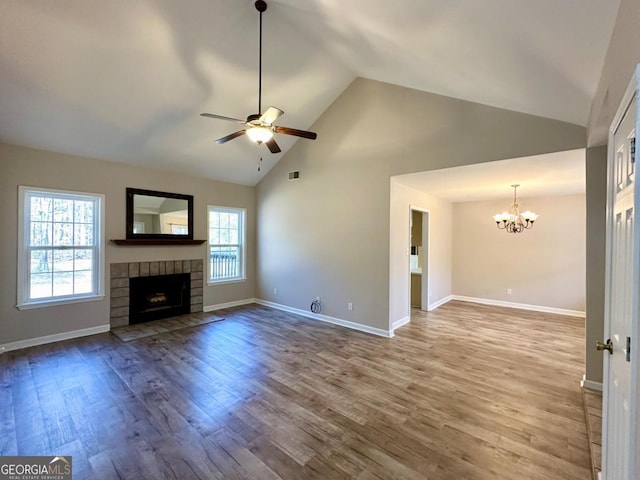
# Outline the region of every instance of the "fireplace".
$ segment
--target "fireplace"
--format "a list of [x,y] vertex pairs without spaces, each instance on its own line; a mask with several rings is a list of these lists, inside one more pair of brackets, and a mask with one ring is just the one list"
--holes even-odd
[[156,276],[130,278],[129,320],[130,324],[170,317],[190,312],[190,275],[185,273]]
[[[165,260],[141,262],[115,263],[110,264],[110,324],[112,328],[137,322],[150,320],[155,314],[164,318],[185,313],[203,312],[203,271],[204,263],[202,259],[190,259],[188,260]],[[139,278],[147,278],[161,276],[172,276],[176,274],[186,274],[188,279],[186,295],[184,310],[179,311],[167,308],[173,301],[164,290],[153,287],[145,296],[148,306],[149,311],[135,322],[129,318],[135,308],[140,309],[139,307],[129,308],[132,304],[131,285]]]

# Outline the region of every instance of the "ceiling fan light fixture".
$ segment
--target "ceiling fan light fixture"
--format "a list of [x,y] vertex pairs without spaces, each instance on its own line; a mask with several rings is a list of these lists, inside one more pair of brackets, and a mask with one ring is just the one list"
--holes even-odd
[[246,133],[249,138],[253,141],[257,143],[265,143],[273,137],[273,133],[271,129],[263,127],[252,127],[247,129]]

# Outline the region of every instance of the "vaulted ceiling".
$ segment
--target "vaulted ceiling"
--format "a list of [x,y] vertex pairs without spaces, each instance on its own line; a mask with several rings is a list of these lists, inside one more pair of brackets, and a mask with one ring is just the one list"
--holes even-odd
[[[258,15],[251,0],[0,0],[0,141],[86,156],[132,163],[254,186],[287,151],[297,139],[285,136],[276,137],[284,152],[274,155],[243,137],[221,146],[213,141],[239,128],[235,124],[199,117],[202,111],[242,118],[257,111]],[[263,109],[273,104],[286,112],[276,123],[307,130],[355,77],[359,76],[504,108],[585,125],[615,21],[619,0],[536,0],[404,0],[397,2],[374,0],[270,0],[264,18]],[[256,170],[260,156],[264,159],[261,171]]]

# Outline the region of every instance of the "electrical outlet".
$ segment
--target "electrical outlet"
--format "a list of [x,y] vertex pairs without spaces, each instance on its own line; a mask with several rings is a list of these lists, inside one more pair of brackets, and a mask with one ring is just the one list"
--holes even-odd
[[275,288],[273,290],[274,295],[277,295],[278,294],[278,290],[279,289]]
[[507,294],[510,295],[512,294],[512,289],[508,288],[506,291]]
[[350,302],[348,304],[348,310],[351,311],[353,310],[353,304],[354,303]]

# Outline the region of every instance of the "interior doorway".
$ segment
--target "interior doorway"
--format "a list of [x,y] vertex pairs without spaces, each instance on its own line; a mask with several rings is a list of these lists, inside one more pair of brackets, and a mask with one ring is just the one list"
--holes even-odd
[[410,222],[410,289],[410,307],[428,311],[429,309],[430,292],[429,285],[429,211],[421,209],[415,207],[411,207]]

